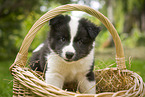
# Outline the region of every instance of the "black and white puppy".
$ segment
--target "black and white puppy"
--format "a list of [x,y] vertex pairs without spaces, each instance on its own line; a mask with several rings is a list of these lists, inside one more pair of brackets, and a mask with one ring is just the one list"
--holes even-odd
[[[51,84],[60,88],[63,88],[64,83],[75,81],[77,81],[79,85],[79,88],[80,92],[84,93],[85,92],[95,94],[95,80],[93,71],[94,63],[94,55],[95,39],[98,34],[100,30],[100,28],[86,19],[82,18],[81,19],[73,17],[66,15],[59,15],[52,19],[51,19],[49,23],[50,27],[50,31],[48,35],[48,37],[45,42],[38,46],[33,52],[33,54],[31,58],[31,67],[34,71],[36,69],[39,71],[43,71],[46,63],[46,68],[45,77],[46,83]],[[33,63],[36,62],[35,64]]]

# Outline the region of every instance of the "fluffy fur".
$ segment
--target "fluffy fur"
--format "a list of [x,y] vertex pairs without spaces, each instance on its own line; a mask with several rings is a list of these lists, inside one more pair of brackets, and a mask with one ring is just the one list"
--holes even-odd
[[31,66],[32,70],[44,71],[45,64],[46,65],[47,65],[45,76],[46,83],[51,84],[60,88],[63,88],[64,83],[76,81],[79,85],[79,88],[80,92],[85,93],[83,92],[90,93],[95,93],[95,88],[91,88],[96,85],[95,84],[95,80],[93,71],[94,65],[94,53],[95,39],[98,34],[100,30],[100,28],[86,19],[82,18],[81,19],[68,16],[59,15],[52,19],[51,19],[49,23],[50,27],[50,33],[49,31],[48,37],[45,42],[38,46],[34,51],[30,61],[32,65]]

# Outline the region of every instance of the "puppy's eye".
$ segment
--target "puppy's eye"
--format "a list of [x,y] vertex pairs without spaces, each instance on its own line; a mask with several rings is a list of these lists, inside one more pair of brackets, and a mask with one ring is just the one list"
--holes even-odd
[[62,37],[60,39],[61,42],[65,42],[66,40],[66,38]]
[[79,45],[83,44],[83,40],[81,38],[78,42],[78,44],[81,44]]

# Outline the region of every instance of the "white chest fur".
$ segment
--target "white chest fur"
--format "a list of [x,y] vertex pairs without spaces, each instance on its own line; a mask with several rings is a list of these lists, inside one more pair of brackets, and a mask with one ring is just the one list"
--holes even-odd
[[[52,79],[53,74],[57,74],[58,75],[59,73],[59,78],[60,76],[63,81],[62,83],[67,82],[74,81],[80,79],[77,77],[81,77],[79,75],[85,76],[88,72],[93,62],[94,51],[92,48],[92,51],[85,57],[77,61],[72,62],[68,62],[64,61],[61,57],[54,53],[49,54],[47,57],[47,69],[45,79],[46,77],[46,83],[47,81],[47,80],[51,80],[49,76],[51,76]],[[49,81],[48,82],[49,84]]]

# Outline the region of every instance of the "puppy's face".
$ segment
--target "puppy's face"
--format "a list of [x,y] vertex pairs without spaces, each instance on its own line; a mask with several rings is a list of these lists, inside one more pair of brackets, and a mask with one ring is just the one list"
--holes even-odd
[[88,55],[90,52],[92,50],[95,39],[98,34],[100,30],[99,27],[98,27],[89,21],[83,18],[81,19],[74,18],[74,17],[60,15],[50,20],[50,28],[49,41],[51,49],[66,61],[70,62],[72,61],[76,61]]

